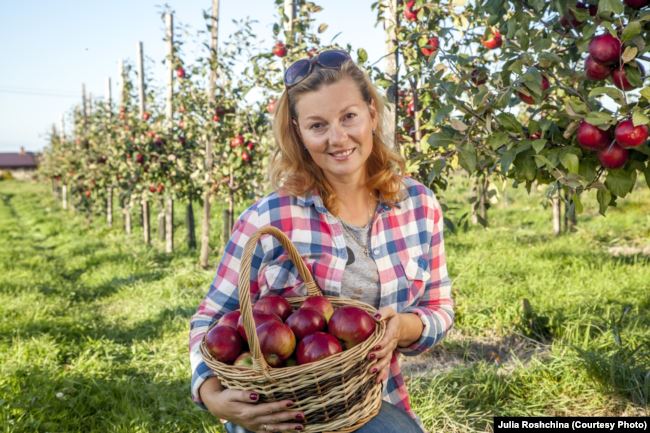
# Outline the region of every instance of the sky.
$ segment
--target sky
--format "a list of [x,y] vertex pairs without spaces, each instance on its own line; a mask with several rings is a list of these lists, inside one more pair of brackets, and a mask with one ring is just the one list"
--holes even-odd
[[[55,1],[33,0],[7,1],[0,7],[0,38],[3,42],[0,72],[0,152],[17,152],[22,146],[28,151],[41,151],[46,145],[53,123],[60,127],[62,115],[67,115],[73,106],[81,101],[82,83],[86,85],[86,91],[94,96],[106,97],[108,76],[112,79],[113,96],[117,93],[117,78],[120,59],[135,61],[138,41],[143,41],[145,56],[148,62],[158,66],[150,68],[156,86],[162,86],[165,81],[162,61],[165,55],[164,24],[160,17],[163,1],[149,0],[63,0]],[[369,8],[373,0],[316,0],[325,9],[316,15],[317,23],[325,22],[330,26],[320,39],[326,44],[337,34],[336,41],[344,47],[349,42],[354,49],[361,47],[366,48],[371,63],[381,59],[385,45],[385,35],[381,26],[375,27],[376,13]],[[270,50],[273,44],[272,25],[277,19],[274,0],[220,0],[219,38],[223,41],[235,28],[231,20],[248,17],[259,22],[254,27],[260,44],[268,45]],[[211,0],[169,0],[165,3],[175,12],[175,23],[189,26],[193,34],[205,28],[202,11],[211,9]],[[185,38],[187,51],[198,52],[205,41]]]

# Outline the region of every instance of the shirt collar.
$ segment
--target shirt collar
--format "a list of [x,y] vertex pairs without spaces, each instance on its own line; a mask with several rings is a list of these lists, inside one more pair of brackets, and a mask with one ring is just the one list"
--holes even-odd
[[[326,214],[328,211],[323,202],[322,198],[320,194],[316,188],[312,189],[314,190],[308,191],[304,194],[297,197],[297,204],[301,206],[306,207],[314,206],[317,211],[322,214]],[[380,213],[388,211],[392,208],[390,205],[380,199],[379,208]],[[396,208],[401,208],[399,201],[398,203],[394,204]],[[401,201],[405,198],[403,197],[399,200]]]

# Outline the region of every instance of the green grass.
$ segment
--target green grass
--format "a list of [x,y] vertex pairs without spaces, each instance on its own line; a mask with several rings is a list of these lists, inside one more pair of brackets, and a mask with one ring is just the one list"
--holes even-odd
[[[430,430],[449,432],[489,431],[492,415],[647,415],[650,390],[650,257],[638,251],[650,244],[650,191],[641,184],[636,192],[600,218],[594,196],[588,196],[575,233],[554,238],[551,232],[550,210],[541,208],[542,193],[507,188],[507,206],[502,199],[489,210],[490,228],[474,228],[445,236],[449,268],[454,283],[457,317],[455,329],[441,346],[417,358],[431,366],[426,374],[408,378],[414,407]],[[161,253],[161,244],[156,240],[153,248],[144,247],[138,229],[128,240],[121,231],[119,216],[112,230],[99,218],[89,222],[81,215],[62,211],[45,186],[8,181],[0,182],[0,338],[0,430],[7,432],[159,432],[222,431],[217,421],[195,407],[189,398],[188,322],[214,274],[196,266],[196,254],[184,247],[183,209],[177,209],[177,252],[170,256]],[[467,210],[466,179],[460,178],[440,197],[453,208],[447,214],[454,219]],[[213,245],[221,244],[220,209],[214,212]],[[436,356],[456,357],[460,362],[449,368],[436,368]],[[502,363],[476,349],[487,343],[502,354]],[[626,256],[611,255],[610,247],[630,247]],[[513,337],[531,351],[511,350]],[[522,299],[527,299],[533,311],[523,314]],[[215,248],[212,261],[215,265],[221,249]]]

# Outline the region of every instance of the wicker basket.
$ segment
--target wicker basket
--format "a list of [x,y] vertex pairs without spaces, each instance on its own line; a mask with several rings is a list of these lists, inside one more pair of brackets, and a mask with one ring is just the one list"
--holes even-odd
[[[263,234],[270,234],[277,238],[286,250],[302,278],[310,296],[322,294],[295,247],[283,232],[272,226],[267,226],[258,230],[249,240],[244,249],[239,277],[239,293],[242,318],[253,359],[253,368],[225,364],[214,359],[207,350],[204,337],[200,347],[204,361],[216,374],[224,387],[259,392],[261,403],[290,399],[296,403],[293,409],[302,411],[305,415],[305,432],[351,432],[358,429],[377,414],[381,405],[382,384],[376,382],[376,375],[369,373],[367,357],[371,350],[382,338],[387,327],[384,321],[378,322],[374,333],[366,341],[349,349],[316,362],[283,368],[271,368],[262,355],[252,316],[252,308],[250,296],[250,273],[252,257],[258,241]],[[370,305],[351,299],[339,297],[327,297],[335,308],[346,305],[353,305],[374,314],[376,310]],[[300,306],[306,297],[286,298],[294,308]]]

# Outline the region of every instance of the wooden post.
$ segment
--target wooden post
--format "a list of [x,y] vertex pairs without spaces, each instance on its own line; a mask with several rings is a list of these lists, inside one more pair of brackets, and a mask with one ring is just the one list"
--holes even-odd
[[[112,228],[113,222],[113,188],[112,184],[108,186],[107,193],[106,213],[107,221],[107,226]],[[106,108],[109,119],[112,118],[112,90],[111,79],[112,78],[108,77],[107,82],[107,104]],[[110,148],[114,143],[107,143]]]
[[186,212],[186,224],[188,231],[188,249],[195,250],[197,245],[196,246],[195,225],[195,220],[194,215],[192,198],[190,198],[187,205]]
[[552,198],[552,203],[553,231],[554,235],[559,236],[562,232],[561,209],[562,209],[561,204],[560,188],[554,194]]
[[[211,32],[210,47],[211,66],[208,90],[208,104],[212,109],[216,109],[216,88],[218,57],[218,35],[219,13],[219,0],[212,0],[212,13],[210,19],[210,28]],[[211,207],[210,201],[211,197],[211,189],[209,184],[206,184],[203,194],[203,207],[201,237],[201,245],[199,263],[202,268],[208,268],[209,250],[210,221]],[[210,177],[213,165],[213,154],[212,141],[211,137],[206,136],[205,145],[205,168],[208,178]]]
[[[124,227],[126,235],[130,235],[132,232],[131,205],[131,196],[122,201],[122,208],[124,219]],[[120,107],[125,105],[125,96],[124,92],[125,90],[126,72],[123,60],[120,60],[119,64],[120,90],[119,94],[120,96]]]
[[[173,84],[174,62],[173,29],[173,15],[167,12],[166,17],[166,25],[168,48],[168,60],[167,95],[166,117],[169,134],[171,136],[173,124]],[[166,246],[165,250],[168,254],[173,252],[173,199],[169,191],[166,194],[166,212],[165,216],[166,226]]]
[[[67,201],[68,189],[66,177],[67,174],[63,174],[63,183],[61,188],[61,192],[62,208],[67,211],[68,208]],[[61,128],[60,135],[61,145],[63,146],[65,142],[65,117],[63,114],[61,117]]]
[[399,56],[397,40],[397,30],[399,23],[399,16],[397,12],[397,0],[385,0],[384,19],[384,24],[387,35],[386,44],[386,51],[388,55],[386,58],[386,72],[391,78],[392,85],[389,89],[388,101],[394,103],[393,110],[394,118],[392,123],[393,131],[394,149],[399,151],[398,130],[398,123],[399,119],[398,115],[399,97],[398,79],[399,77]]
[[[144,65],[143,44],[140,40],[137,47],[138,65],[139,100],[139,111],[140,119],[142,119],[146,109],[145,92]],[[149,202],[146,195],[146,191],[143,190],[141,200],[144,243],[149,246],[151,242]]]

